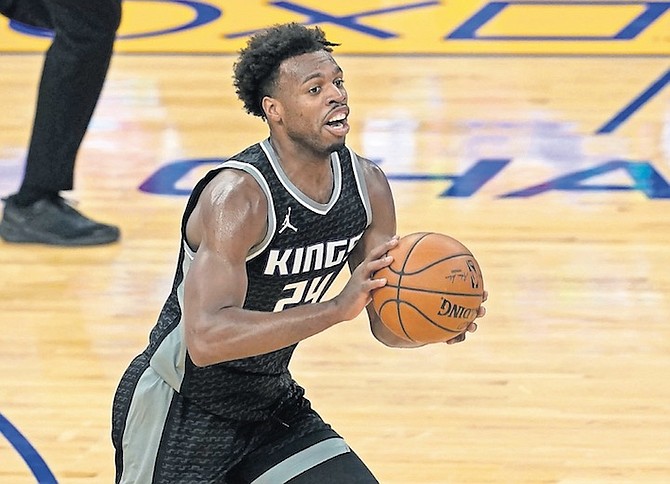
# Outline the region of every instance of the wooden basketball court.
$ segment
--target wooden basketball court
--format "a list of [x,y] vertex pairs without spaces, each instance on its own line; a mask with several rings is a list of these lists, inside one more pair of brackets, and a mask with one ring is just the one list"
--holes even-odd
[[[349,145],[386,169],[396,198],[400,235],[421,231],[444,232],[464,242],[479,260],[490,296],[480,329],[463,343],[400,351],[383,347],[371,337],[364,317],[338,326],[300,344],[290,368],[315,407],[345,438],[385,484],[504,483],[662,483],[670,481],[670,66],[670,12],[664,2],[490,2],[484,1],[426,15],[425,30],[450,19],[432,45],[418,26],[422,11],[394,12],[389,18],[360,15],[359,24],[400,35],[387,41],[331,22],[321,26],[344,46],[338,59],[345,72],[351,107]],[[132,357],[142,350],[172,282],[179,242],[179,221],[189,188],[208,167],[267,135],[264,123],[244,113],[231,84],[232,53],[245,39],[231,35],[229,44],[198,44],[202,37],[262,27],[276,21],[306,21],[301,14],[277,6],[289,2],[248,2],[244,8],[260,10],[255,23],[225,23],[242,15],[240,3],[218,1],[210,5],[234,4],[218,19],[193,29],[186,43],[161,35],[141,39],[120,37],[102,98],[78,158],[76,189],[69,195],[87,215],[122,226],[123,241],[109,247],[68,249],[0,243],[0,484],[114,482],[113,452],[109,436],[111,402],[118,379]],[[0,31],[0,196],[11,194],[20,182],[45,42],[4,24]],[[137,32],[143,9],[158,8],[153,3],[128,1],[120,34]],[[403,3],[370,1],[338,6],[338,15]],[[580,4],[600,21],[578,23]],[[328,10],[318,2],[302,2],[315,10]],[[614,40],[614,33],[625,31],[629,38]],[[545,22],[547,14],[561,22]],[[156,19],[150,28],[162,31]]]

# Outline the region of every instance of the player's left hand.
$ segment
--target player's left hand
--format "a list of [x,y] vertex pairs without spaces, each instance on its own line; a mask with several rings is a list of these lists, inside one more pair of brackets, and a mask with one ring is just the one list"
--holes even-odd
[[[475,332],[477,329],[477,323],[473,320],[468,326],[464,332],[445,342],[448,344],[453,344],[461,342],[466,339],[466,334]],[[486,312],[486,308],[482,305],[480,305],[477,315],[476,319],[485,316]],[[488,299],[488,290],[483,292],[482,304]]]

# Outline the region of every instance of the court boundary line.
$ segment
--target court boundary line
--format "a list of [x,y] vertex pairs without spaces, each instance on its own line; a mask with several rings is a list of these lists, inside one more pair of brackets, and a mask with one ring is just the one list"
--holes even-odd
[[7,440],[27,465],[34,476],[40,484],[57,484],[57,480],[47,464],[36,449],[30,443],[24,435],[0,412],[0,432]]

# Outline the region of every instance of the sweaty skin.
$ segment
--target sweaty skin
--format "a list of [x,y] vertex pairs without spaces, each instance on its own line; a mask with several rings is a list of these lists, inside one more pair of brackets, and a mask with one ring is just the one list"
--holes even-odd
[[[386,178],[380,169],[369,160],[361,159],[372,208],[372,222],[349,259],[351,277],[340,293],[329,301],[295,307],[272,313],[242,309],[247,288],[246,255],[266,236],[268,202],[256,181],[246,173],[230,169],[223,170],[205,188],[186,226],[187,243],[197,252],[185,280],[184,299],[185,339],[192,362],[200,366],[267,353],[291,345],[339,323],[355,319],[366,307],[373,335],[383,344],[394,347],[420,346],[396,336],[383,326],[370,304],[372,291],[387,282],[373,277],[376,271],[391,264],[392,258],[386,253],[397,245],[395,212],[392,194]],[[347,95],[342,70],[327,51],[318,51],[290,58],[280,64],[277,84],[271,95],[264,96],[262,104],[270,130],[270,141],[278,156],[283,169],[294,185],[313,200],[323,203],[331,197],[333,178],[330,161],[331,152],[344,145],[346,135],[349,131]],[[469,330],[477,329],[473,322]]]

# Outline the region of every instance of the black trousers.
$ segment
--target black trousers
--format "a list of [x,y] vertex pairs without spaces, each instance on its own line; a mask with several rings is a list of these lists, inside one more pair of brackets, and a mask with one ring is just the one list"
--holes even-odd
[[9,18],[28,25],[51,29],[54,33],[54,38],[46,54],[38,94],[33,128],[26,163],[25,172],[21,188],[52,192],[73,189],[75,159],[100,95],[109,66],[116,34],[121,18],[121,0],[0,0],[0,13]]

